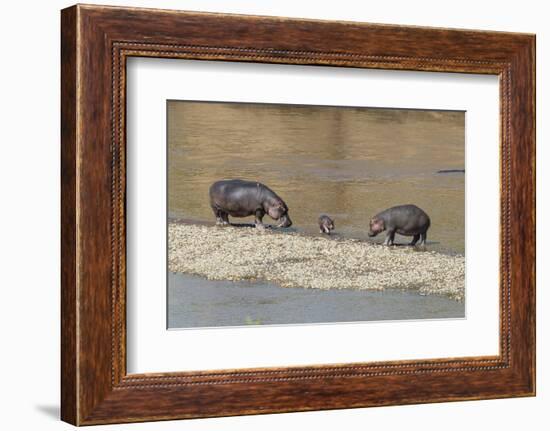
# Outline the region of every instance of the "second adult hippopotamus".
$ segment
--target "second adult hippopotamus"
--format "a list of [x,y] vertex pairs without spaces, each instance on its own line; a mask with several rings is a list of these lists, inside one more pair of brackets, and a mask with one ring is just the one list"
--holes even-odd
[[229,224],[228,216],[237,217],[245,217],[255,215],[255,226],[260,229],[264,228],[262,220],[265,213],[278,222],[277,227],[290,227],[292,222],[288,214],[288,208],[285,202],[275,192],[265,185],[259,182],[234,179],[232,180],[224,180],[218,181],[212,184],[209,190],[210,200],[210,204],[216,218],[217,224]]
[[370,221],[370,225],[369,236],[373,237],[383,231],[387,231],[386,238],[384,242],[385,245],[394,245],[394,238],[396,233],[407,236],[414,236],[410,244],[414,246],[419,240],[421,245],[425,245],[427,236],[427,232],[431,222],[429,216],[421,209],[415,205],[409,204],[407,205],[401,205],[392,207],[381,212],[374,216]]

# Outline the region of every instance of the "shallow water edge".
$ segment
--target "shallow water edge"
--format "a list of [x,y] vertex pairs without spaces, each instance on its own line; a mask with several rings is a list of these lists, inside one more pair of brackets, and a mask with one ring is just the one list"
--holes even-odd
[[435,295],[422,295],[418,292],[392,289],[381,291],[351,290],[328,290],[293,288],[282,288],[271,283],[243,281],[212,281],[201,277],[184,274],[168,273],[168,329],[174,329],[240,326],[341,323],[380,321],[465,318],[465,307],[463,303]]

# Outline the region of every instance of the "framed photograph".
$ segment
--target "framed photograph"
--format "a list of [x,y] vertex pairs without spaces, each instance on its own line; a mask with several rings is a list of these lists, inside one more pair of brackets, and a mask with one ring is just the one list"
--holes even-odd
[[535,395],[535,35],[523,34],[81,5],[62,10],[62,156],[62,420],[82,425],[528,396]]

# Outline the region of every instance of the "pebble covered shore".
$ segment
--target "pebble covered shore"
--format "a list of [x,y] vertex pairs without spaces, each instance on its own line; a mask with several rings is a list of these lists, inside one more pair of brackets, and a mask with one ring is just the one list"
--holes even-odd
[[293,233],[284,233],[269,229],[262,231],[252,228],[243,228],[228,226],[206,226],[171,222],[168,229],[169,241],[169,272],[199,275],[212,280],[262,280],[282,286],[323,289],[350,289],[381,290],[391,288],[417,290],[422,294],[436,294],[446,296],[458,301],[464,301],[465,281],[465,257],[459,255],[453,256],[430,251],[419,251],[409,247],[388,247],[352,239],[337,239]]

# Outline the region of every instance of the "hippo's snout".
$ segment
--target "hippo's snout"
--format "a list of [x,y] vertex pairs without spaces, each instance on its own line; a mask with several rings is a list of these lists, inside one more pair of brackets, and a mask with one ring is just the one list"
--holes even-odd
[[368,234],[369,237],[375,237],[377,234],[373,232],[369,231]]
[[292,226],[292,222],[290,218],[287,214],[279,219],[279,222],[278,227],[288,228],[288,227]]

